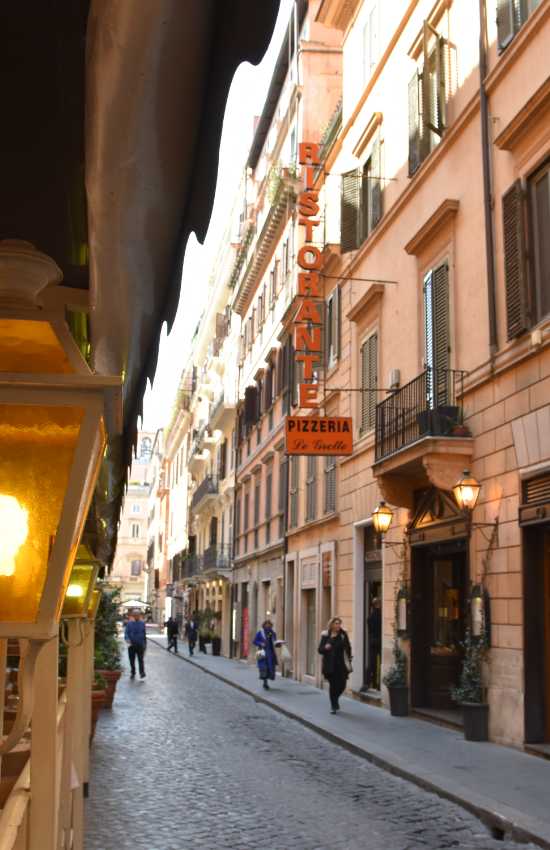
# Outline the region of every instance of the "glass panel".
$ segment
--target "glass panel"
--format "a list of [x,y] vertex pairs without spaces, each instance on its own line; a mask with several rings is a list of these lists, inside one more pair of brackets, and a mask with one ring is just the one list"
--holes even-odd
[[92,562],[85,564],[75,564],[71,572],[68,585],[63,604],[61,616],[65,618],[74,617],[83,617],[86,613],[85,606],[89,596],[88,591],[95,574],[95,566]]
[[0,404],[0,444],[2,451],[0,458],[0,621],[35,623],[46,576],[50,550],[57,530],[84,411],[79,408]]
[[2,318],[0,322],[0,371],[22,373],[45,373],[68,374],[74,372],[70,364],[58,338],[50,325],[44,321],[38,321]]
[[433,645],[438,648],[442,654],[448,653],[453,654],[460,650],[461,632],[460,601],[460,590],[455,580],[452,560],[435,560],[433,574],[433,597],[434,601],[433,614]]

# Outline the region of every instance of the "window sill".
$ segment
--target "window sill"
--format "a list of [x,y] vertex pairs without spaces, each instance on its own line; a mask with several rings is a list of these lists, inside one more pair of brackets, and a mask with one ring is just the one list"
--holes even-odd
[[339,512],[338,510],[323,515],[323,516],[316,519],[305,522],[301,525],[292,528],[287,531],[287,537],[291,537],[304,531],[308,530],[335,520],[339,519]]

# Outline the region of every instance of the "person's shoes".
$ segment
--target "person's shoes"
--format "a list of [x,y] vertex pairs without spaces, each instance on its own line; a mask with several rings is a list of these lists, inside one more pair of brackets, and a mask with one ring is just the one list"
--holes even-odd
[[263,687],[265,690],[269,690],[270,689],[268,684],[267,681],[264,680]]
[[135,679],[135,675],[137,675],[135,673],[131,673],[130,675],[130,679],[133,680]]
[[332,715],[336,715],[337,711],[335,708],[332,708],[330,712]]
[[140,679],[142,679],[143,680],[146,676],[146,674],[144,673],[142,674],[140,674]]

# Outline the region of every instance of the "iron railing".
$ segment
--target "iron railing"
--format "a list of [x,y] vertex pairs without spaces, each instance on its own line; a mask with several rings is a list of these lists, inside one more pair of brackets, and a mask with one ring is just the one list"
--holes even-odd
[[205,549],[201,559],[202,562],[201,567],[203,571],[210,570],[226,570],[231,568],[231,549],[230,545],[214,544]]
[[453,430],[463,422],[463,411],[461,402],[465,372],[457,370],[432,369],[428,368],[403,387],[392,394],[376,406],[376,430],[375,461],[381,460],[426,436],[453,436]]
[[219,492],[218,485],[218,477],[207,475],[199,485],[192,498],[191,505],[192,509],[196,509],[197,507],[207,495],[215,495]]
[[194,554],[193,555],[189,555],[184,559],[182,564],[181,575],[182,579],[190,578],[196,575],[200,572],[200,559],[198,555]]

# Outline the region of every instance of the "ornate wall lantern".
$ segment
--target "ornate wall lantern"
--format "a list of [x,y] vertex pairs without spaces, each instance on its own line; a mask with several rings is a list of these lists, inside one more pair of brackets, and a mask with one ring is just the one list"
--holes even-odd
[[61,614],[61,619],[87,618],[91,602],[99,567],[99,563],[94,557],[87,546],[81,545],[78,550],[76,559],[71,571]]
[[95,621],[101,599],[102,593],[101,589],[96,587],[92,592],[88,606],[87,619],[91,621]]
[[383,535],[388,531],[393,519],[393,512],[390,507],[386,504],[384,500],[381,500],[375,509],[372,514],[372,521],[376,534]]
[[63,312],[40,309],[39,294],[46,286],[60,282],[62,275],[55,262],[24,241],[0,241],[0,637],[23,638],[18,717],[8,738],[0,746],[0,753],[14,745],[29,721],[32,708],[32,679],[36,657],[43,643],[57,635],[63,603],[106,443],[106,416],[114,430],[113,413],[119,401],[120,379],[95,376],[82,356],[67,327]]
[[470,474],[469,470],[464,470],[463,477],[457,482],[453,488],[453,493],[458,506],[462,510],[473,512],[479,496],[481,486],[477,480]]

